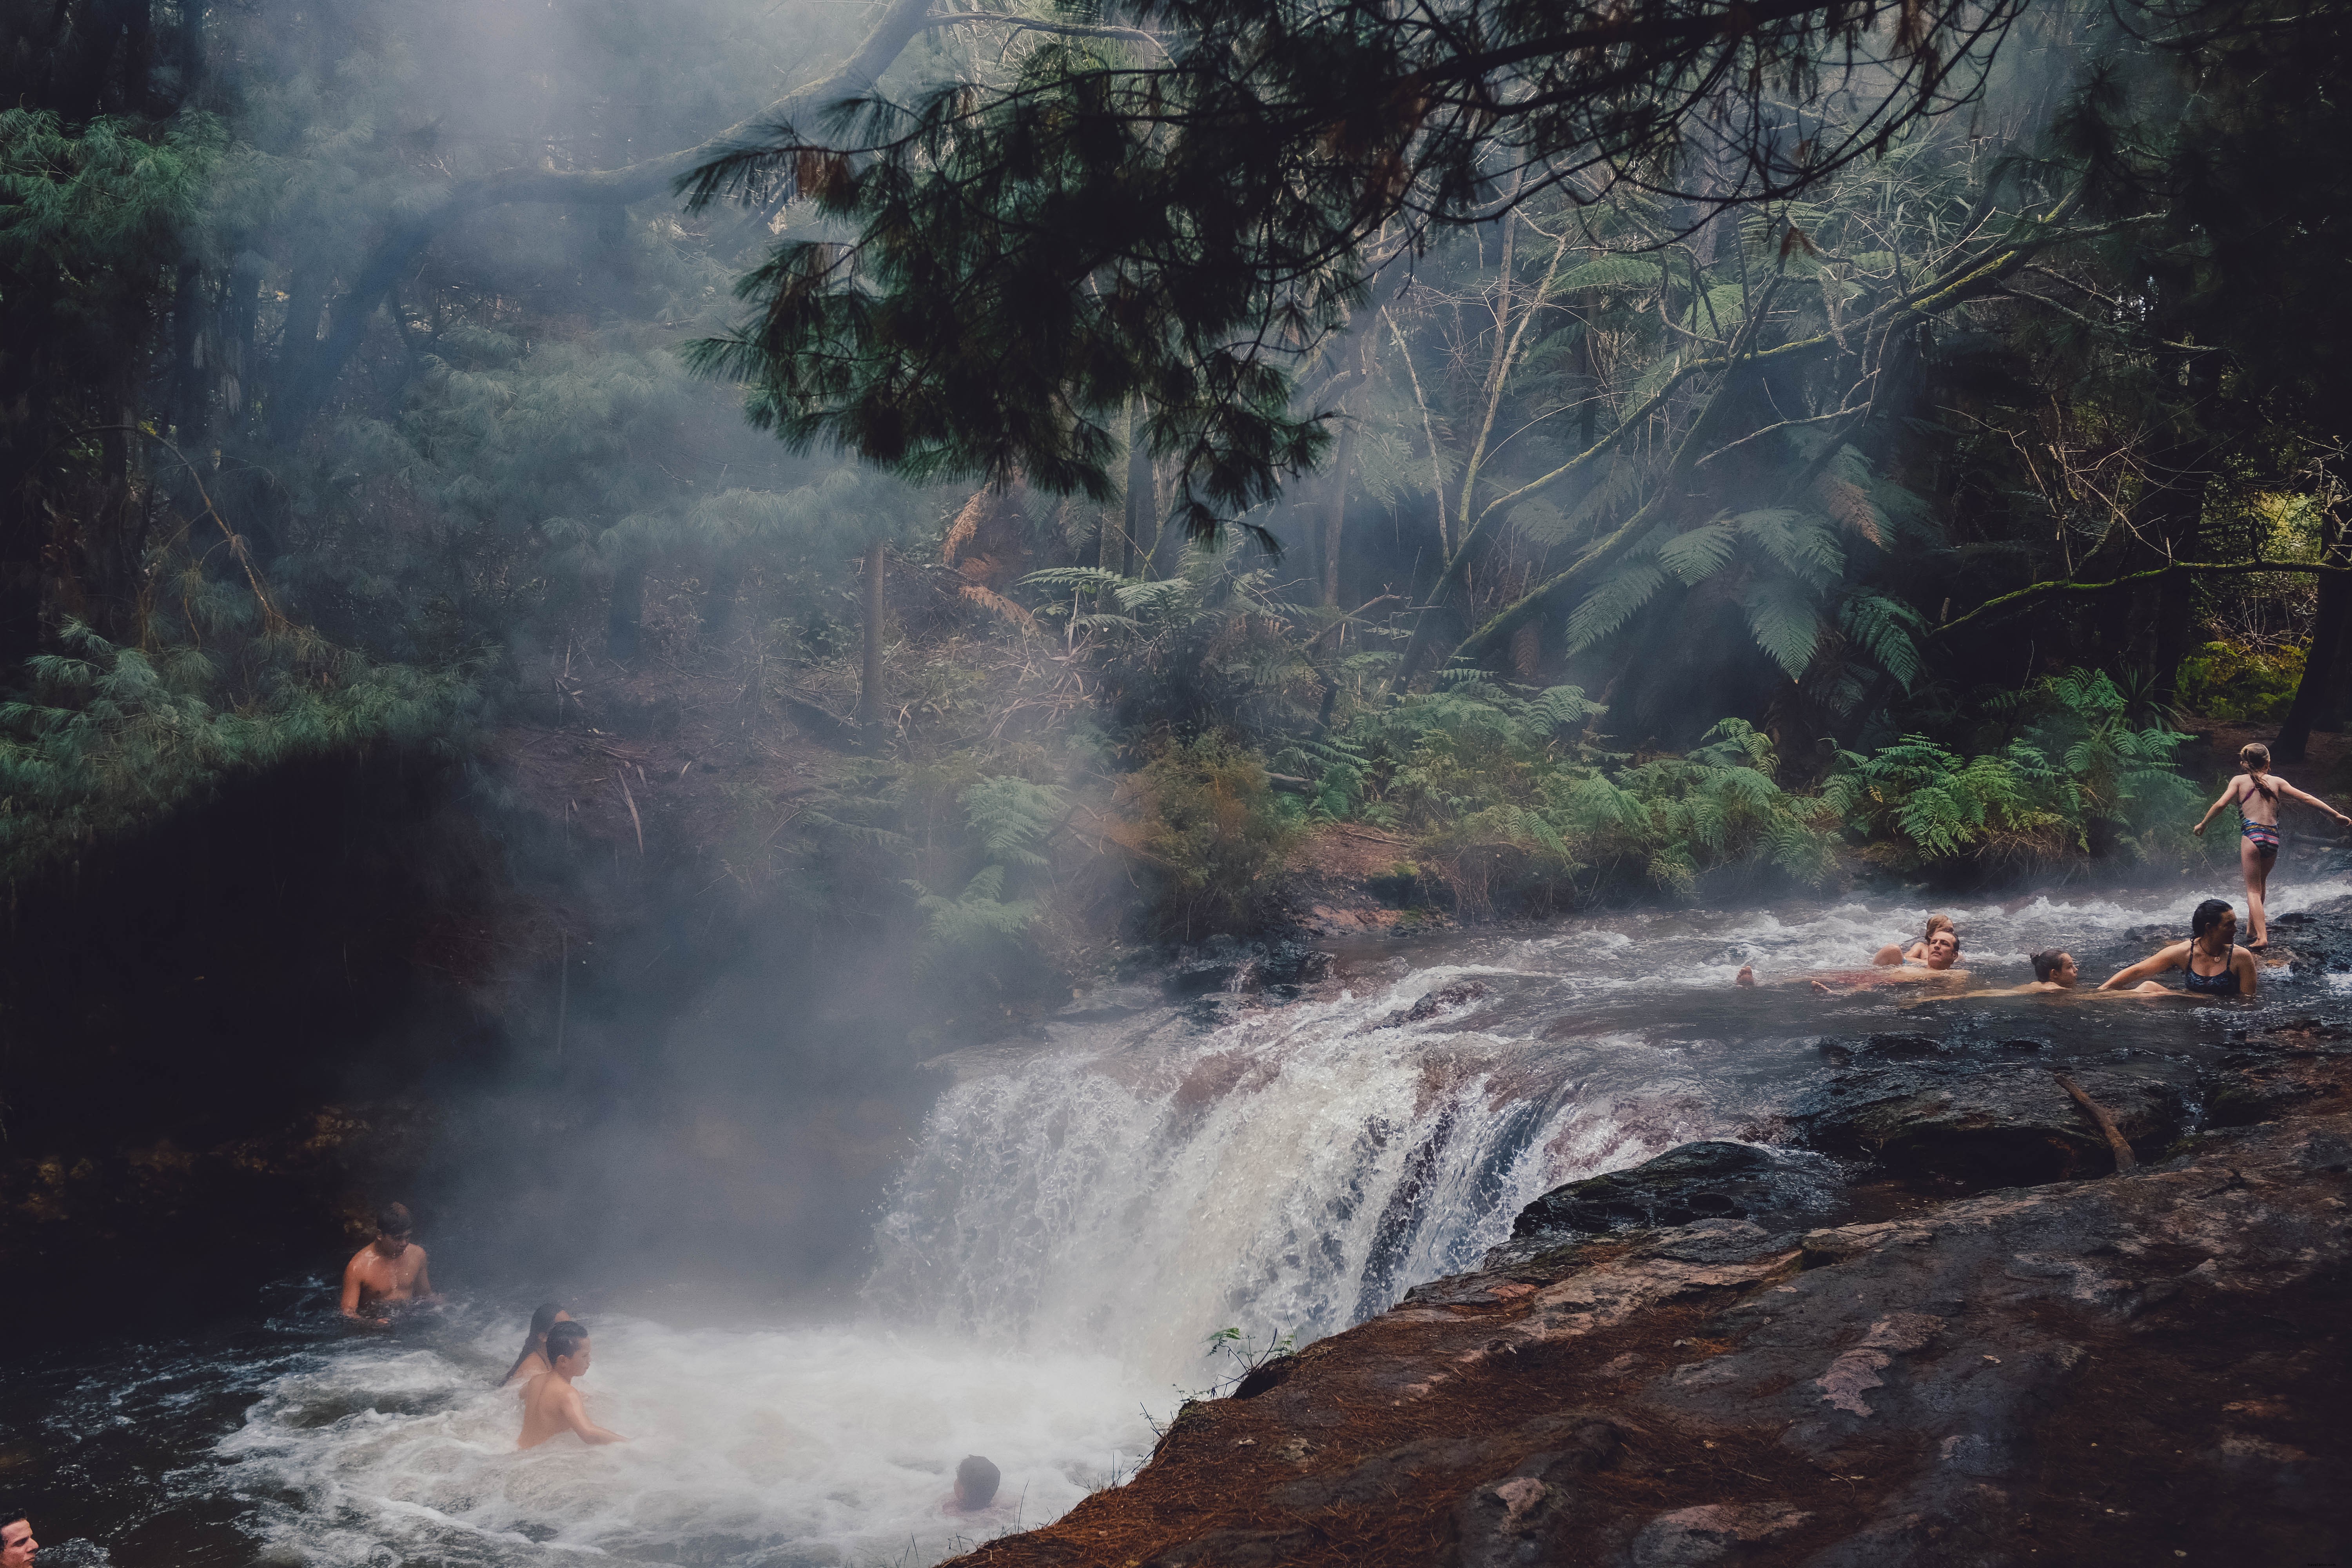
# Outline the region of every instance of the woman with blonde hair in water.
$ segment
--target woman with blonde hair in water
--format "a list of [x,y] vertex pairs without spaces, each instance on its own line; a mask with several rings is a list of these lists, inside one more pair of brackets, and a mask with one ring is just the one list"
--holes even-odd
[[1935,938],[1939,930],[1955,931],[1955,950],[1957,953],[1957,933],[1955,922],[1949,916],[1938,913],[1928,916],[1920,940],[1911,944],[1907,950],[1900,944],[1891,943],[1885,945],[1874,955],[1872,962],[1876,966],[1896,966],[1907,963],[1921,963],[1927,960]]
[[2298,799],[2331,815],[2339,824],[2352,825],[2352,818],[2269,772],[2271,758],[2266,745],[2251,743],[2242,748],[2238,758],[2246,771],[2233,777],[2192,831],[2201,836],[2214,815],[2225,805],[2236,803],[2242,818],[2241,860],[2248,902],[2252,935],[2245,947],[2261,951],[2267,945],[2266,882],[2279,851],[2278,810],[2282,795]]

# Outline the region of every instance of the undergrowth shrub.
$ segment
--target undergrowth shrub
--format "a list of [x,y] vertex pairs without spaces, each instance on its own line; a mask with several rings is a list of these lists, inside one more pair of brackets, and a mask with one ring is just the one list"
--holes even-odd
[[31,692],[0,706],[0,879],[22,879],[105,837],[128,835],[212,794],[228,778],[304,759],[357,752],[380,742],[455,754],[478,697],[467,672],[379,664],[293,627],[239,639],[216,638],[211,650],[188,641],[144,648],[116,646],[78,622],[61,632],[68,652],[30,660]]
[[2197,853],[2189,832],[2198,803],[2198,787],[2175,769],[2172,757],[2187,738],[2161,722],[2136,728],[2126,718],[2127,697],[2105,673],[2078,669],[2043,679],[1987,705],[2008,737],[1996,748],[1964,756],[1929,737],[1912,735],[1868,755],[1842,751],[1822,792],[1823,804],[1863,844],[1864,856],[1893,869],[2057,869],[2080,856],[2112,850],[2141,861],[2180,861]]
[[1486,914],[1503,904],[1539,910],[1582,902],[1633,883],[1687,895],[1710,873],[1738,879],[1777,875],[1811,886],[1832,868],[1832,839],[1812,800],[1780,789],[1769,740],[1740,720],[1723,721],[1688,756],[1641,760],[1599,749],[1585,733],[1603,710],[1575,687],[1517,689],[1474,672],[1459,672],[1428,693],[1408,695],[1391,707],[1358,709],[1343,729],[1323,742],[1297,742],[1276,754],[1276,765],[1307,777],[1307,816],[1351,817],[1413,834],[1421,858],[1438,867],[1466,913]]
[[1165,741],[1143,766],[1118,782],[1108,835],[1140,860],[1150,889],[1148,918],[1157,935],[1182,941],[1249,930],[1258,922],[1271,881],[1300,834],[1301,821],[1276,800],[1262,757],[1220,732],[1186,741]]
[[2179,682],[2179,703],[2185,710],[2221,722],[2267,722],[2284,719],[2304,674],[2305,649],[2296,646],[2267,650],[2222,641],[2207,642],[2182,662]]

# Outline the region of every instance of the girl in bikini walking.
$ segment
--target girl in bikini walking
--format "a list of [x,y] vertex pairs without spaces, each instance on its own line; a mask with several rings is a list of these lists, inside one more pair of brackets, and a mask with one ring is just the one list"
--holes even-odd
[[2239,761],[2248,770],[2233,778],[2192,830],[2200,836],[2217,811],[2235,802],[2242,816],[2241,858],[2249,906],[2252,937],[2246,947],[2258,951],[2267,945],[2267,919],[2264,899],[2268,876],[2275,862],[2280,842],[2277,817],[2281,795],[2291,796],[2327,813],[2340,824],[2352,824],[2352,818],[2269,772],[2271,757],[2266,746],[2254,742],[2242,748]]

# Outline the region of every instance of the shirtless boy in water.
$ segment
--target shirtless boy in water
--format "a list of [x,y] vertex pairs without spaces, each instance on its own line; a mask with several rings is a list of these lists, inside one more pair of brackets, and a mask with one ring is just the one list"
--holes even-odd
[[2280,844],[2277,820],[2281,795],[2301,800],[2332,816],[2339,825],[2352,825],[2352,818],[2270,773],[2270,753],[2263,744],[2251,743],[2242,748],[2239,759],[2247,771],[2234,777],[2192,830],[2200,837],[2215,814],[2224,806],[2236,802],[2242,819],[2241,859],[2252,935],[2244,946],[2252,952],[2267,946],[2266,886],[2268,874],[2274,868]]
[[621,1435],[597,1426],[586,1419],[583,1399],[572,1383],[588,1370],[592,1360],[588,1331],[576,1321],[561,1321],[550,1328],[545,1349],[551,1369],[531,1380],[523,1393],[524,1418],[517,1449],[530,1449],[567,1430],[576,1433],[586,1445],[604,1445],[628,1441]]
[[344,1271],[340,1310],[347,1320],[383,1326],[383,1309],[388,1305],[433,1299],[426,1251],[408,1240],[414,1225],[407,1208],[396,1202],[381,1210],[377,1217],[378,1236],[352,1259]]

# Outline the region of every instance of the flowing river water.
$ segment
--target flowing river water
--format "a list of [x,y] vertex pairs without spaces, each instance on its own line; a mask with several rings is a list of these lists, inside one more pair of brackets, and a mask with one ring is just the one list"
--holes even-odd
[[[1902,1029],[1966,1045],[2034,1037],[2060,1061],[2123,1050],[2201,1056],[2277,1016],[2352,1013],[2352,977],[2294,957],[2267,970],[2260,1001],[2207,1005],[2029,996],[1903,1005],[1905,992],[1819,997],[1803,985],[1732,986],[1742,963],[1769,981],[1859,961],[1880,942],[1918,930],[1926,907],[1882,898],[1731,912],[1656,912],[1360,947],[1305,995],[1169,1002],[1141,986],[1099,992],[1018,1043],[962,1052],[876,1228],[872,1271],[855,1311],[814,1319],[711,1305],[687,1281],[666,1292],[594,1303],[591,1415],[634,1440],[586,1452],[567,1439],[516,1455],[516,1398],[489,1385],[511,1358],[531,1301],[462,1293],[384,1336],[340,1334],[324,1279],[273,1283],[225,1329],[128,1337],[10,1360],[0,1384],[0,1489],[32,1510],[68,1494],[88,1531],[44,1549],[43,1563],[485,1563],[913,1564],[1058,1514],[1134,1468],[1181,1389],[1212,1383],[1202,1343],[1217,1328],[1311,1341],[1385,1309],[1413,1283],[1474,1265],[1528,1201],[1559,1182],[1630,1165],[1693,1138],[1773,1142],[1782,1109],[1825,1071],[1820,1039]],[[2181,931],[2199,892],[2139,891],[1955,905],[1972,971],[1996,985],[2021,981],[2031,950],[2066,946],[2095,978]],[[2274,913],[2352,895],[2352,867],[2335,853],[2293,861],[2273,886]],[[977,1451],[1004,1472],[998,1509],[979,1518],[941,1513],[955,1461]]]

